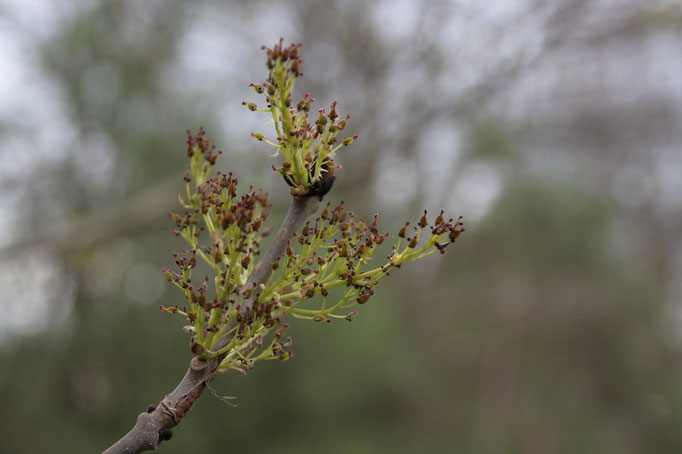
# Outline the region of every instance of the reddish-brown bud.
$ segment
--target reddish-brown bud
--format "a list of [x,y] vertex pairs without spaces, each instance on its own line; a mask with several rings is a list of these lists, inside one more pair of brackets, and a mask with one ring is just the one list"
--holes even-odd
[[248,269],[248,267],[251,261],[251,256],[249,255],[245,255],[242,259],[240,263],[244,269]]
[[203,346],[196,342],[196,340],[194,336],[190,339],[190,350],[196,355],[200,355],[206,352]]
[[374,293],[372,290],[368,290],[361,293],[359,297],[357,299],[358,304],[365,304],[373,294]]
[[465,229],[459,230],[454,229],[450,231],[449,238],[451,242],[455,242],[456,240],[459,236],[464,230]]
[[374,214],[374,219],[372,223],[369,228],[370,232],[374,234],[378,234],[378,227],[377,222],[378,214]]
[[435,218],[434,223],[436,226],[443,223],[444,221],[443,215],[445,211],[441,210],[439,215]]
[[221,219],[221,225],[222,229],[226,230],[234,221],[235,219],[233,213],[229,210],[227,210]]
[[428,225],[428,221],[426,216],[427,212],[425,209],[424,214],[420,219],[418,223],[419,227],[423,228],[427,226]]

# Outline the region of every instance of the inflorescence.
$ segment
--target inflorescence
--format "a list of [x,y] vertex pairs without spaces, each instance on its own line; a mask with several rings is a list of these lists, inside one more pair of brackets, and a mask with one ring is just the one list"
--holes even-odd
[[[174,256],[178,270],[163,269],[165,277],[183,291],[187,304],[183,307],[159,307],[167,312],[181,314],[190,322],[186,330],[192,333],[190,349],[201,361],[220,356],[219,371],[235,369],[247,372],[258,359],[290,359],[292,339],[284,334],[289,325],[283,322],[287,314],[294,317],[329,323],[334,319],[351,320],[357,313],[354,307],[368,303],[379,280],[404,263],[422,258],[436,252],[443,253],[464,231],[461,220],[445,219],[442,211],[429,221],[426,210],[415,225],[408,222],[397,233],[395,243],[379,266],[371,260],[375,250],[389,238],[389,233],[380,233],[376,214],[371,223],[355,220],[353,213],[345,210],[342,202],[334,206],[328,203],[316,219],[307,222],[287,243],[284,253],[271,263],[259,265],[271,267],[269,279],[261,284],[250,283],[261,242],[271,229],[264,227],[270,206],[265,194],[250,187],[246,194],[237,196],[238,181],[231,173],[209,176],[219,154],[201,128],[194,137],[188,131],[187,152],[190,164],[184,176],[186,184],[186,201],[180,196],[184,214],[170,214],[177,227],[172,233],[186,241],[190,248]],[[334,167],[333,155],[338,147],[351,142],[354,138],[345,139],[337,145],[335,135],[345,127],[346,119],[339,120],[333,103],[329,115],[322,109],[314,127],[308,123],[308,112],[313,101],[307,93],[295,109],[290,108],[294,79],[300,75],[301,60],[298,56],[299,44],[284,48],[281,42],[272,49],[266,49],[270,75],[264,85],[253,85],[257,91],[267,93],[268,111],[272,112],[279,144],[270,143],[283,153],[285,160],[278,171],[290,186],[293,197],[323,196],[331,187]],[[191,276],[200,260],[211,270],[212,278],[206,276],[196,285]],[[260,140],[266,140],[262,134],[252,134]]]
[[335,169],[340,167],[334,162],[334,155],[337,150],[352,143],[358,135],[338,140],[337,135],[346,128],[350,115],[340,119],[336,109],[337,101],[332,102],[328,113],[324,108],[320,109],[314,123],[310,124],[310,111],[314,100],[307,92],[294,107],[292,94],[296,78],[301,76],[302,60],[299,56],[300,43],[284,47],[281,41],[272,48],[262,47],[266,51],[269,76],[263,84],[250,84],[258,94],[264,94],[267,108],[260,108],[254,103],[247,102],[243,103],[250,111],[271,112],[277,137],[274,143],[261,133],[252,133],[253,137],[276,148],[275,156],[281,151],[284,157],[281,167],[273,169],[282,175],[291,188],[292,195],[298,196],[317,195],[321,198],[330,190],[335,178]]

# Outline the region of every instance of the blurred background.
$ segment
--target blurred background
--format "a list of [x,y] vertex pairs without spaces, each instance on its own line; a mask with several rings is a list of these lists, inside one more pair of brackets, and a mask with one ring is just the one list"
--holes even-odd
[[272,223],[278,223],[287,207],[287,187],[272,172],[271,149],[249,137],[251,131],[270,132],[265,114],[248,112],[240,102],[259,100],[248,84],[266,78],[262,44],[272,46],[280,37],[303,44],[304,74],[296,90],[311,92],[319,109],[338,99],[341,115],[352,114],[348,132],[361,138],[337,155],[343,169],[328,200],[341,201],[363,218],[380,211],[383,230],[395,233],[405,220],[417,220],[423,208],[464,216],[467,232],[448,254],[406,267],[386,280],[353,323],[292,323],[295,357],[290,361],[261,363],[245,377],[233,371],[212,382],[218,394],[239,396],[233,409],[206,393],[161,451],[168,453],[209,452],[328,453],[433,452],[484,453],[667,453],[682,452],[682,3],[673,0],[451,1],[388,0],[102,1],[0,0],[0,453],[89,453],[102,451],[130,429],[138,413],[170,392],[185,372],[190,355],[182,319],[160,312],[156,306],[182,304],[182,295],[164,281],[159,269],[172,265],[172,253],[183,248],[166,213],[176,209],[185,165],[185,130],[204,126],[223,153],[217,167],[237,173],[243,189],[253,183],[272,194]]

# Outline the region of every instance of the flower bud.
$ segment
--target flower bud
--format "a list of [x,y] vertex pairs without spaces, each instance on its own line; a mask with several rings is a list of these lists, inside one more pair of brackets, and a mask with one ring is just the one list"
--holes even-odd
[[399,230],[398,235],[401,238],[405,238],[406,236],[406,230],[408,226],[410,223],[408,222]]
[[434,223],[436,226],[443,223],[444,221],[443,215],[445,211],[441,210],[439,215],[435,218]]
[[197,342],[194,336],[190,339],[190,350],[196,355],[201,355],[205,352],[205,348]]
[[456,240],[459,236],[464,230],[458,230],[454,229],[450,231],[449,238],[451,242],[455,242]]
[[428,225],[428,221],[426,216],[427,212],[425,209],[424,214],[420,219],[418,223],[419,227],[422,228],[426,227]]
[[355,140],[357,140],[358,136],[356,135],[352,136],[354,137],[345,138],[342,142],[342,145],[346,146],[350,144]]
[[372,223],[369,228],[371,233],[376,234],[378,234],[378,226],[377,224],[378,214],[374,214],[374,219]]
[[251,261],[251,256],[249,255],[245,255],[242,259],[240,263],[244,269],[248,269],[248,267]]
[[357,299],[358,304],[365,304],[373,294],[374,293],[371,289],[367,291],[363,291]]
[[306,298],[310,298],[314,296],[315,290],[313,284],[307,284],[307,285],[303,287],[300,291],[300,293],[301,297]]
[[341,130],[345,129],[347,121],[350,117],[351,116],[347,116],[347,118],[345,119],[340,120],[336,125],[336,127],[339,129],[337,130]]
[[221,219],[221,226],[223,230],[226,230],[232,224],[233,224],[235,219],[233,213],[229,210],[227,210]]

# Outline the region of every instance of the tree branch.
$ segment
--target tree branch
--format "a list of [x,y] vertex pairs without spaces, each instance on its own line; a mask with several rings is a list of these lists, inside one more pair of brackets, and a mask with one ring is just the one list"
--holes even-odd
[[[215,378],[217,368],[226,355],[224,354],[203,362],[196,357],[192,358],[187,372],[174,391],[164,397],[158,406],[138,415],[136,423],[131,430],[113,445],[103,452],[103,454],[133,454],[156,449],[162,441],[169,439],[172,435],[171,428],[179,424],[209,384]],[[308,217],[318,209],[319,201],[315,195],[306,197],[293,197],[288,213],[275,237],[260,262],[256,266],[247,286],[258,286],[265,283],[272,271],[270,264],[285,251],[287,242],[297,230],[301,228]],[[218,349],[230,342],[228,337],[222,339],[213,347]]]
[[272,272],[271,264],[280,256],[284,253],[288,240],[291,238],[292,234],[301,228],[308,217],[318,209],[319,201],[316,196],[310,196],[303,198],[294,196],[287,215],[275,237],[261,260],[255,267],[251,277],[245,287],[247,288],[254,285],[258,286],[265,283]]

